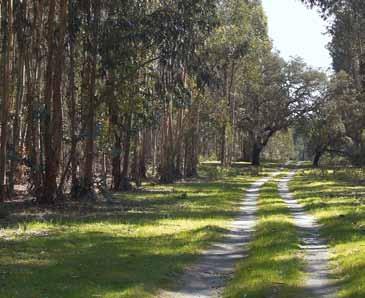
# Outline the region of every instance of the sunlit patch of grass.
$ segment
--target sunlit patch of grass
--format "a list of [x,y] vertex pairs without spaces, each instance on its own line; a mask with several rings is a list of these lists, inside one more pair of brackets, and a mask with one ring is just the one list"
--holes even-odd
[[321,231],[323,236],[328,240],[333,256],[333,260],[332,264],[340,281],[339,283],[340,289],[338,297],[354,298],[365,297],[365,206],[364,201],[365,186],[354,183],[335,175],[330,175],[320,176],[320,170],[316,171],[306,171],[297,176],[291,184],[291,188],[295,193],[295,195],[306,208],[310,212],[316,217],[321,225]]
[[44,297],[66,297],[70,298],[91,297],[123,298],[128,297],[154,297],[160,288],[169,288],[186,266],[195,260],[204,248],[224,235],[228,222],[238,214],[238,204],[244,195],[244,191],[257,177],[249,175],[243,176],[233,170],[214,180],[202,179],[201,181],[164,186],[145,185],[143,191],[115,195],[109,206],[102,206],[101,211],[93,209],[87,214],[49,219],[26,221],[0,230],[0,298]]
[[270,297],[304,297],[303,286],[303,281],[305,277],[303,272],[304,264],[301,260],[302,256],[300,250],[300,240],[289,211],[285,204],[278,194],[277,186],[274,181],[265,185],[260,193],[258,217],[259,221],[254,234],[253,240],[249,247],[248,257],[239,263],[234,277],[227,288],[224,297],[231,298],[235,297],[239,298]]

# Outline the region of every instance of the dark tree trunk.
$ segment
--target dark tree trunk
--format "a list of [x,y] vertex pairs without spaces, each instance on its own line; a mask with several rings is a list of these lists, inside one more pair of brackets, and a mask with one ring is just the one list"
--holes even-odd
[[113,150],[112,155],[112,169],[113,185],[113,189],[116,191],[120,189],[121,175],[121,154],[122,150],[121,143],[121,138],[120,136],[117,132],[115,135],[115,141]]
[[[41,196],[43,186],[40,143],[41,142],[40,129],[40,119],[35,116],[36,107],[39,103],[40,93],[40,87],[37,83],[41,76],[41,58],[39,45],[42,35],[41,25],[44,13],[43,5],[36,1],[34,4],[34,16],[32,24],[33,28],[37,28],[32,35],[32,46],[30,49],[26,48],[25,59],[26,91],[26,123],[26,145],[27,165],[30,169],[30,185],[29,189],[32,195],[38,198]],[[32,56],[37,63],[32,64]]]
[[135,183],[137,187],[140,187],[142,184],[141,176],[140,169],[141,171],[140,162],[141,153],[140,142],[140,137],[139,133],[135,136],[134,145],[133,164],[133,169],[132,174]]
[[127,191],[131,190],[132,187],[129,180],[129,171],[130,157],[131,137],[131,131],[132,117],[129,115],[127,118],[126,128],[126,132],[123,144],[124,153],[123,158],[123,169],[121,175],[120,183],[119,188],[122,191]]
[[194,151],[195,150],[194,145],[195,144],[189,143],[191,144],[186,144],[186,150],[185,155],[186,153],[185,160],[185,176],[188,178],[196,177],[198,176],[197,165],[196,155]]
[[158,170],[160,177],[160,182],[166,184],[172,183],[175,181],[176,167],[175,163],[176,161],[176,153],[174,143],[173,129],[172,116],[172,102],[170,101],[166,108],[164,118],[163,116],[162,140],[159,170]]
[[16,94],[15,113],[13,125],[13,129],[12,148],[13,156],[11,160],[9,176],[9,191],[11,195],[14,191],[15,181],[19,173],[18,168],[19,163],[20,159],[19,144],[20,140],[21,124],[21,111],[23,103],[23,99],[24,91],[23,93],[24,77],[24,56],[23,41],[20,37],[18,42],[19,46],[20,54],[18,58],[17,72],[18,76],[18,80],[16,90],[17,96]]
[[321,151],[316,151],[313,161],[313,167],[317,168],[319,167],[319,163],[321,158],[323,154],[323,152]]
[[222,126],[221,137],[221,141],[220,154],[220,158],[221,164],[222,166],[226,166],[226,126],[225,124],[223,128]]
[[[147,167],[146,163],[148,146],[148,136],[147,131],[143,131],[142,137],[142,141],[139,164],[139,168],[141,179],[146,179],[147,177]],[[150,143],[149,145],[151,145]]]
[[77,123],[76,114],[77,110],[75,80],[75,53],[76,34],[74,30],[73,22],[76,21],[72,19],[73,14],[72,13],[75,8],[72,4],[72,1],[69,1],[69,7],[68,5],[69,15],[70,36],[69,47],[70,62],[69,75],[70,109],[71,131],[71,149],[70,153],[71,159],[71,185],[72,193],[76,194],[79,187],[79,181],[77,175],[78,164],[77,151],[77,146],[78,138],[76,133],[77,129]]
[[[55,202],[57,194],[57,179],[60,161],[60,146],[62,139],[62,131],[58,131],[62,128],[62,110],[60,92],[61,84],[60,80],[62,79],[60,69],[55,70],[56,65],[62,69],[63,64],[62,59],[63,51],[64,23],[61,25],[62,29],[58,37],[58,48],[55,42],[56,14],[56,2],[53,0],[49,2],[49,10],[48,19],[49,25],[47,35],[47,43],[48,49],[47,64],[45,72],[46,81],[44,94],[46,115],[43,123],[44,127],[44,137],[45,161],[44,186],[43,194],[38,199],[39,203],[46,204]],[[65,22],[65,14],[63,13],[66,8],[63,0],[62,3],[62,22]]]
[[175,177],[178,179],[182,178],[182,163],[183,141],[182,143],[183,137],[183,111],[181,108],[178,113],[177,127],[176,148],[176,166]]
[[254,144],[252,150],[252,155],[251,159],[252,165],[257,166],[259,166],[261,161],[260,160],[260,159],[262,148],[263,147],[258,144]]
[[9,114],[11,103],[11,91],[12,69],[13,47],[13,1],[7,0],[9,1],[4,1],[4,9],[6,10],[7,24],[7,35],[4,30],[4,36],[7,36],[3,40],[5,41],[3,45],[3,70],[2,68],[3,73],[1,79],[3,80],[2,101],[0,117],[1,128],[0,147],[0,201],[4,200],[8,193],[7,184],[6,174],[7,170],[7,163],[8,130],[8,126]]
[[185,176],[190,178],[198,176],[198,170],[197,170],[199,159],[198,161],[199,141],[199,127],[200,123],[199,114],[199,106],[195,104],[190,111],[190,115],[188,119],[190,127],[186,135],[185,142]]
[[84,74],[84,91],[85,101],[87,102],[85,120],[86,135],[84,147],[85,153],[83,172],[82,195],[80,196],[87,198],[95,198],[94,187],[94,170],[96,127],[96,91],[97,69],[98,42],[100,9],[100,5],[99,1],[87,1],[86,9],[87,13],[87,22],[89,29],[87,33],[88,37],[85,38],[84,46],[86,50],[86,74]]

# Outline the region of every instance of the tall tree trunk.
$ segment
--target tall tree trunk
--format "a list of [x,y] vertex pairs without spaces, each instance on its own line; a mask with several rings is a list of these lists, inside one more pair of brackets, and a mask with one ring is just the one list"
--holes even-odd
[[42,179],[40,161],[39,143],[40,139],[39,130],[39,120],[36,114],[36,104],[35,100],[36,96],[36,83],[35,85],[36,76],[35,74],[39,73],[39,65],[36,65],[34,71],[32,71],[31,66],[29,55],[27,55],[26,60],[26,82],[27,93],[26,97],[27,113],[27,124],[26,153],[28,157],[28,165],[30,169],[30,177],[32,193],[34,195],[37,197],[41,197],[42,187]]
[[87,94],[87,98],[88,102],[85,122],[86,122],[86,137],[84,150],[85,154],[83,178],[83,196],[87,197],[91,195],[93,198],[93,185],[94,181],[93,174],[94,156],[96,131],[95,114],[96,104],[95,100],[96,82],[97,53],[98,49],[98,37],[100,10],[100,3],[88,0],[88,21],[90,40],[86,43],[86,47],[90,49],[87,56],[87,69],[88,73],[87,75],[88,81],[86,85],[88,90],[84,90]]
[[183,147],[183,141],[182,143],[183,137],[183,132],[184,134],[183,127],[183,110],[181,107],[178,112],[178,117],[177,121],[176,134],[177,135],[176,140],[176,166],[175,177],[179,179],[180,178],[182,178],[182,161],[183,155],[182,157]]
[[1,109],[1,127],[0,150],[0,201],[4,200],[7,195],[7,181],[6,177],[7,167],[7,157],[8,135],[8,124],[11,101],[12,77],[13,46],[14,48],[13,39],[13,0],[6,0],[3,5],[6,7],[7,23],[7,30],[4,30],[4,34],[6,34],[6,38],[4,38],[3,53],[3,61],[4,65],[3,70],[3,89],[2,95],[3,99]]
[[32,26],[34,28],[32,35],[31,49],[26,48],[25,59],[26,91],[27,90],[25,99],[27,108],[26,113],[26,145],[27,165],[30,169],[30,183],[29,192],[37,198],[41,197],[43,190],[43,183],[41,159],[40,136],[40,109],[39,111],[40,85],[36,83],[41,79],[41,66],[42,62],[39,45],[42,37],[42,22],[44,11],[43,5],[39,2],[35,0],[33,8],[33,21]]
[[140,155],[139,167],[140,175],[142,179],[146,179],[147,177],[147,164],[146,166],[147,160],[147,156],[148,148],[150,148],[151,144],[151,139],[150,141],[149,135],[147,130],[144,130],[142,133],[142,141]]
[[114,146],[112,154],[112,180],[113,188],[115,191],[120,190],[121,176],[121,152],[122,154],[121,139],[120,132],[115,132],[114,137]]
[[13,131],[12,146],[13,156],[11,160],[9,176],[9,190],[11,194],[14,191],[15,177],[17,177],[17,170],[20,159],[19,144],[20,139],[21,121],[21,110],[23,102],[24,88],[24,50],[22,44],[18,48],[20,52],[18,57],[17,74],[18,79],[17,84],[16,92],[15,111],[14,119],[13,124]]
[[[48,38],[47,36],[48,52],[46,74],[45,99],[46,113],[46,120],[44,123],[44,138],[45,160],[44,193],[38,202],[43,203],[52,203],[56,200],[58,188],[57,185],[57,179],[59,172],[61,156],[62,134],[62,104],[61,91],[64,57],[64,42],[66,30],[67,6],[67,0],[61,0],[59,4],[59,9],[55,10],[57,6],[55,0],[49,1],[48,30]],[[58,12],[59,26],[56,26],[56,11]],[[55,68],[57,64],[57,69]]]
[[125,135],[123,143],[124,154],[123,157],[123,168],[121,176],[120,185],[119,189],[123,191],[128,191],[131,189],[131,185],[129,179],[129,171],[130,157],[131,137],[132,117],[131,115],[127,115],[126,120],[125,131]]
[[[55,34],[57,37],[57,46],[55,54],[55,59],[54,63],[58,66],[54,71],[53,90],[53,97],[52,110],[53,108],[52,133],[53,139],[52,141],[54,158],[53,159],[51,168],[54,168],[54,178],[56,187],[57,187],[57,178],[59,174],[61,159],[63,135],[63,120],[62,99],[62,95],[61,91],[62,87],[65,58],[65,41],[67,22],[68,0],[60,0],[59,5],[59,17],[60,23]],[[56,194],[58,196],[62,195],[61,188],[56,188]]]
[[26,26],[26,11],[27,5],[24,1],[23,3],[18,3],[17,14],[18,15],[17,22],[16,30],[17,40],[17,48],[18,52],[17,56],[16,75],[17,79],[16,92],[15,109],[13,125],[12,148],[13,153],[13,157],[11,160],[9,175],[9,188],[10,194],[14,192],[15,179],[19,176],[20,172],[18,171],[22,153],[19,149],[21,149],[20,145],[21,129],[22,111],[24,92],[24,78],[25,56],[25,31],[24,26]]
[[45,161],[45,165],[44,186],[43,193],[39,201],[42,203],[51,203],[55,199],[54,195],[56,194],[57,186],[57,180],[56,182],[57,174],[53,172],[57,169],[54,169],[53,156],[54,155],[52,143],[52,107],[53,87],[53,83],[54,75],[53,77],[54,60],[55,42],[54,44],[55,21],[55,13],[56,5],[55,0],[50,0],[49,2],[47,44],[48,52],[45,79],[46,79],[44,93],[45,107],[46,115],[44,123],[44,137]]
[[133,166],[133,178],[135,183],[137,187],[140,187],[142,184],[140,169],[141,169],[140,166],[141,148],[140,139],[140,133],[138,133],[135,137],[134,143]]
[[221,130],[221,134],[220,139],[221,137],[220,150],[220,158],[221,164],[224,168],[227,164],[227,160],[226,143],[227,143],[226,136],[226,125],[225,123]]
[[163,183],[171,183],[175,181],[175,153],[173,132],[172,115],[172,102],[170,99],[165,108],[165,113],[163,118],[162,127],[162,140],[160,162],[159,168],[160,182]]
[[189,112],[189,116],[188,119],[189,123],[188,125],[189,129],[186,135],[185,142],[185,148],[186,146],[185,155],[185,176],[190,178],[198,176],[198,172],[197,168],[198,164],[199,144],[199,127],[200,123],[199,116],[199,109],[200,111],[199,103],[195,103],[191,108]]
[[68,11],[69,15],[69,53],[70,57],[69,78],[69,85],[70,107],[70,113],[71,129],[70,133],[71,141],[70,155],[71,161],[71,186],[72,192],[75,196],[77,194],[79,186],[79,182],[77,174],[78,165],[77,148],[77,128],[78,128],[76,116],[77,108],[76,96],[75,75],[75,50],[76,36],[76,32],[74,32],[74,15],[78,13],[74,11],[75,7],[72,5],[72,1],[69,1]]

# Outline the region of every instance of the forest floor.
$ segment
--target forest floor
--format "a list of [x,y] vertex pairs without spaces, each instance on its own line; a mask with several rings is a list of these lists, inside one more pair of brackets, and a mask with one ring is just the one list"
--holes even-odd
[[[7,203],[0,215],[0,297],[6,298],[41,297],[153,297],[160,288],[169,289],[186,266],[196,260],[202,250],[224,235],[230,222],[239,213],[237,206],[242,199],[245,189],[258,179],[247,167],[222,170],[206,165],[202,170],[202,179],[165,186],[147,184],[139,191],[114,195],[112,201],[83,204],[74,202],[49,209],[33,207],[30,202],[19,202]],[[269,165],[261,175],[265,175],[273,170],[275,165]]]
[[[112,200],[86,203],[72,202],[55,208],[41,209],[23,201],[8,203],[0,212],[0,297],[8,298],[39,297],[139,297],[156,297],[162,290],[175,291],[183,276],[184,270],[200,260],[201,254],[215,243],[220,243],[229,232],[232,220],[240,215],[244,194],[255,182],[277,170],[278,165],[266,164],[259,176],[243,163],[229,170],[218,169],[213,163],[202,166],[200,179],[167,185],[144,184],[142,189],[128,193],[114,194]],[[295,213],[283,191],[283,184],[289,183],[289,188],[294,197],[304,208],[300,211],[318,221],[318,239],[324,239],[330,251],[322,261],[338,281],[336,285],[336,296],[340,298],[365,298],[365,186],[362,173],[344,169],[333,171],[313,170],[303,165],[291,182],[287,179],[290,169],[283,170],[280,175],[266,182],[261,188],[257,199],[256,225],[247,247],[249,253],[238,261],[233,275],[222,294],[226,298],[283,297],[308,297],[306,282],[309,276],[307,250],[303,244],[303,237]]]

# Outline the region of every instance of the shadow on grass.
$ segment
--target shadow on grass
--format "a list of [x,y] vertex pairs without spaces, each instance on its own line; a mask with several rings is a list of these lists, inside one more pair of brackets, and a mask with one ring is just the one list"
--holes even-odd
[[[156,285],[163,285],[183,270],[185,264],[193,261],[197,257],[199,249],[217,238],[225,230],[212,226],[176,234],[151,237],[143,237],[136,239],[136,237],[116,236],[107,233],[93,232],[78,233],[72,232],[53,237],[6,241],[8,242],[2,243],[0,269],[0,297],[92,297],[96,295],[115,297],[133,297],[133,289],[137,288],[144,293],[152,295],[156,290]],[[118,292],[118,296],[111,296],[114,294]]]
[[[222,237],[227,231],[221,228],[223,224],[236,216],[240,212],[236,208],[244,195],[244,190],[255,178],[227,178],[216,182],[184,183],[166,186],[157,186],[154,191],[115,194],[110,202],[90,202],[82,206],[72,203],[67,209],[33,210],[21,209],[11,215],[2,225],[16,234],[9,238],[0,237],[0,297],[8,298],[39,297],[141,297],[152,297],[159,288],[168,288],[172,280],[176,279],[186,265],[194,261],[200,251],[210,243]],[[19,226],[24,227],[24,231],[15,230]],[[38,228],[39,234],[33,234]]]
[[343,180],[335,176],[326,176],[322,177],[310,171],[297,176],[290,186],[295,193],[296,198],[304,205],[307,210],[315,215],[321,225],[321,233],[328,241],[335,255],[333,265],[336,269],[337,277],[340,281],[340,290],[339,297],[354,298],[365,297],[365,206],[362,201],[363,195],[365,191],[365,186],[351,182],[347,179]]
[[[100,201],[81,204],[72,202],[66,209],[47,210],[34,208],[26,209],[28,208],[19,209],[15,212],[11,212],[9,216],[0,221],[0,227],[7,228],[16,227],[20,224],[26,224],[33,221],[50,222],[59,225],[71,225],[81,223],[92,223],[96,221],[102,221],[106,223],[113,223],[150,224],[166,218],[183,219],[192,218],[190,219],[218,218],[225,219],[233,217],[237,215],[239,211],[233,211],[232,207],[239,203],[243,196],[244,190],[250,185],[250,181],[245,181],[239,180],[232,182],[223,181],[207,183],[189,183],[164,186],[169,190],[153,192],[116,193],[113,197],[113,200],[108,202]],[[9,205],[8,209],[13,209]]]

